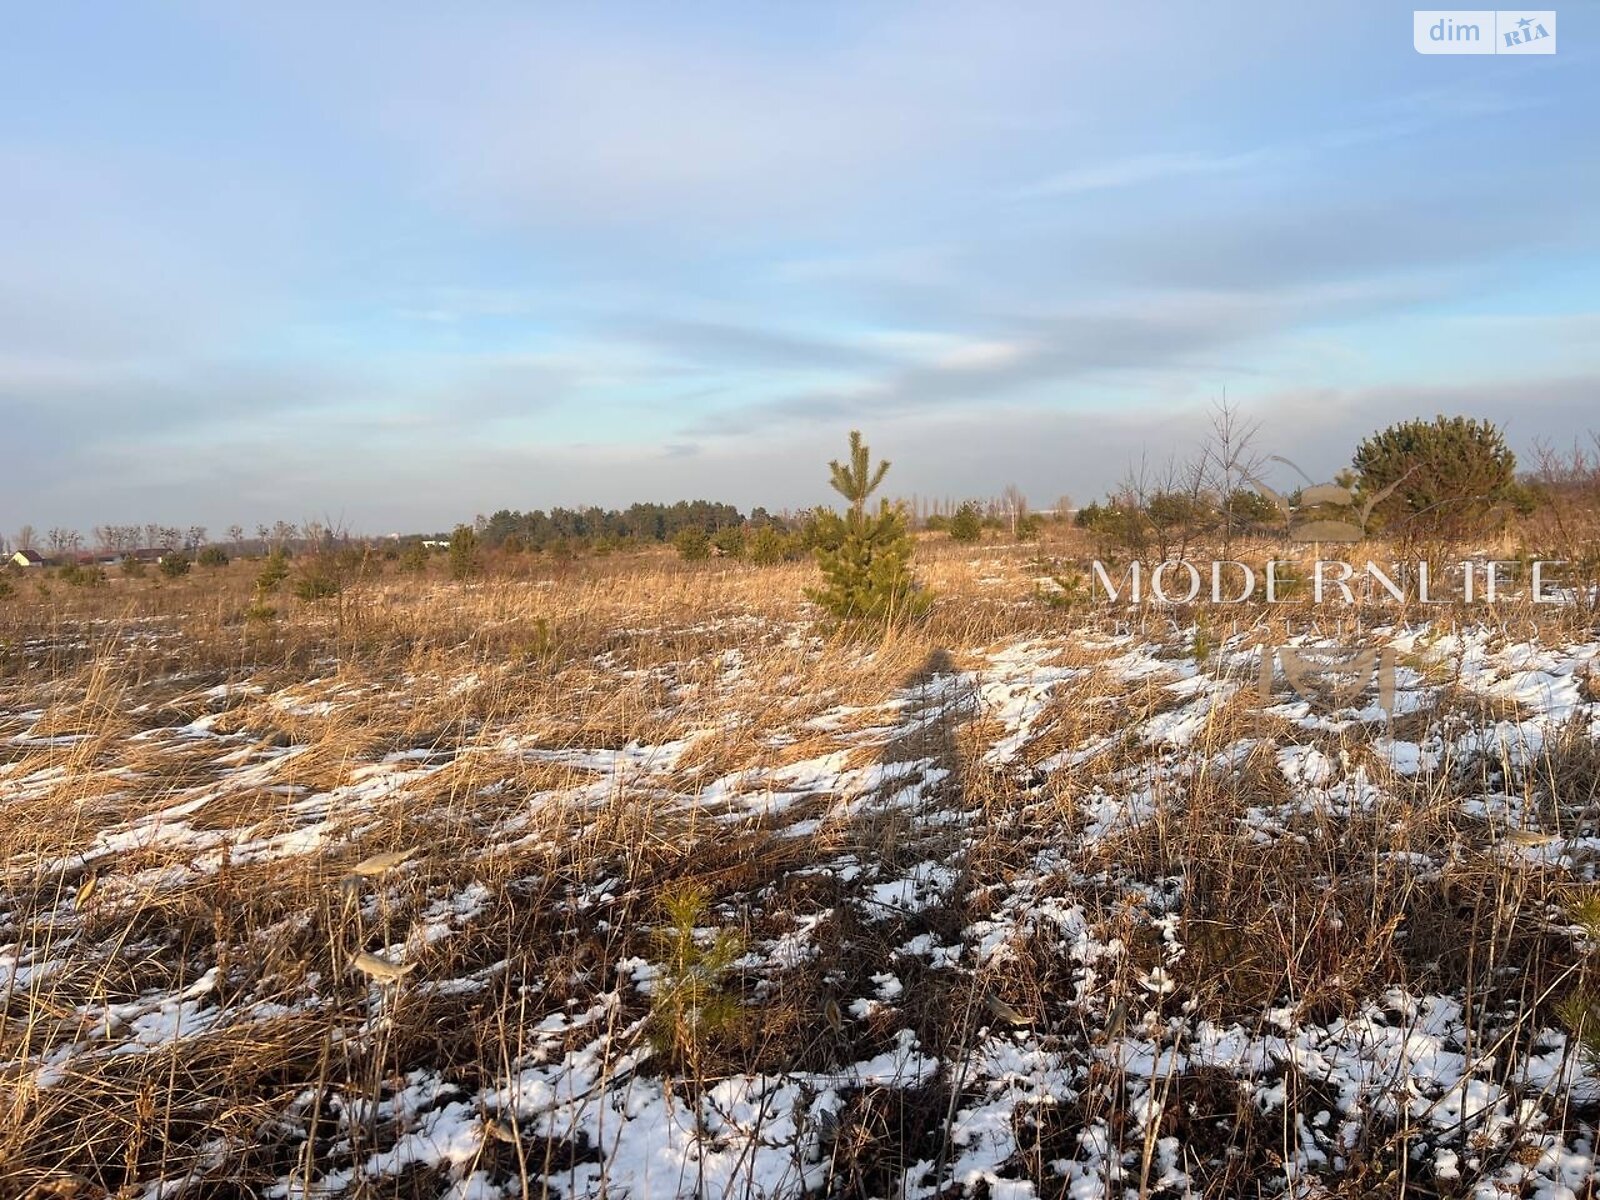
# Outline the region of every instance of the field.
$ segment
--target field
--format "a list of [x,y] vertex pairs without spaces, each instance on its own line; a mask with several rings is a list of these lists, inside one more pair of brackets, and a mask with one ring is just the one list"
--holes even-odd
[[[1592,1194],[1600,1070],[1582,1048],[1600,924],[1600,643],[1588,608],[1061,610],[1040,600],[1032,548],[923,543],[917,569],[938,598],[925,622],[872,637],[831,632],[801,598],[815,569],[636,557],[533,564],[463,583],[385,573],[314,604],[279,597],[275,619],[247,620],[253,564],[83,589],[21,583],[0,614],[0,1195],[102,1196],[1121,1197],[1258,1194],[1577,1197]],[[1282,680],[1265,706],[1255,690],[1263,643],[1391,645],[1399,660],[1396,708],[1314,709]]]

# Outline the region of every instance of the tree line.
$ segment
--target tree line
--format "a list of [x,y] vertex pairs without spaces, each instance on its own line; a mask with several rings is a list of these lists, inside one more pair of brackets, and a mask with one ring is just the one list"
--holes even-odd
[[[1048,518],[1074,520],[1105,552],[1178,557],[1204,541],[1228,548],[1234,539],[1356,523],[1358,533],[1403,541],[1452,541],[1500,530],[1514,516],[1542,547],[1589,555],[1600,518],[1600,437],[1561,453],[1539,445],[1533,470],[1521,474],[1498,426],[1461,416],[1402,422],[1363,439],[1334,480],[1318,483],[1305,476],[1276,493],[1262,481],[1272,457],[1257,448],[1257,429],[1225,402],[1215,407],[1210,432],[1184,459],[1174,456],[1155,467],[1142,460],[1103,498],[1074,511],[1064,496]],[[724,555],[766,563],[803,558],[824,547],[835,532],[822,509],[773,514],[758,506],[747,515],[732,504],[699,499],[608,508],[503,509],[449,532],[380,539],[356,538],[326,521],[259,523],[251,540],[242,524],[228,526],[226,542],[211,542],[205,525],[107,524],[94,527],[91,539],[62,526],[41,533],[25,525],[10,544],[0,536],[0,551],[26,550],[61,561],[78,561],[86,551],[122,558],[145,552],[191,556],[324,554],[361,547],[384,552],[443,548],[469,530],[476,549],[562,555],[673,544],[686,559]],[[956,542],[974,542],[993,529],[1021,542],[1039,536],[1043,519],[1013,484],[998,500],[935,503],[913,500],[894,504],[904,527],[946,532]]]
[[549,510],[520,511],[504,509],[476,522],[474,531],[485,546],[502,547],[511,541],[512,547],[542,551],[561,543],[624,542],[669,542],[688,528],[710,535],[727,528],[770,524],[775,520],[759,507],[748,518],[734,505],[704,500],[671,503],[636,503],[621,511],[593,506],[577,509],[555,507]]

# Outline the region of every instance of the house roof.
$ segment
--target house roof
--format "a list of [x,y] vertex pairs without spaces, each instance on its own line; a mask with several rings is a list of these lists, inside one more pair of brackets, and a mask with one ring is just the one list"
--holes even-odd
[[30,549],[24,549],[16,552],[13,557],[20,557],[30,563],[37,565],[42,565],[44,561],[43,557],[37,551]]

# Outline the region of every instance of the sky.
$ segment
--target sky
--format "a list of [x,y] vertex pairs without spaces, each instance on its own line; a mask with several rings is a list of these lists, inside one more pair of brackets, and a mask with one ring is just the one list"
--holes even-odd
[[1382,3],[1081,6],[1057,3],[545,4],[61,3],[9,8],[0,72],[0,530],[149,522],[188,526],[318,519],[360,533],[433,530],[495,510],[703,497],[776,510],[828,501],[826,463],[860,427],[899,495],[990,496],[1015,483],[1039,506],[1099,496],[1136,464],[1186,452],[1222,396],[1259,425],[1258,444],[1322,480],[1347,463],[1359,438],[1398,420],[1444,412],[1493,419],[1520,452],[1600,431],[1600,3],[1558,8],[1558,53],[1541,56],[1417,55],[1410,9]]

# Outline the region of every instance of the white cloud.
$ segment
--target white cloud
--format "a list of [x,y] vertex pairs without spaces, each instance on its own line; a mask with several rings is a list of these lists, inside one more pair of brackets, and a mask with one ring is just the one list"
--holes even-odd
[[1098,191],[1125,188],[1196,176],[1240,173],[1255,170],[1280,159],[1282,155],[1270,150],[1252,150],[1234,154],[1216,155],[1192,152],[1146,154],[1063,171],[1018,189],[1017,195],[1024,198],[1063,197]]
[[1021,343],[996,340],[974,340],[957,345],[937,355],[932,364],[940,369],[960,371],[989,370],[1005,367],[1021,362],[1029,352],[1029,347]]

